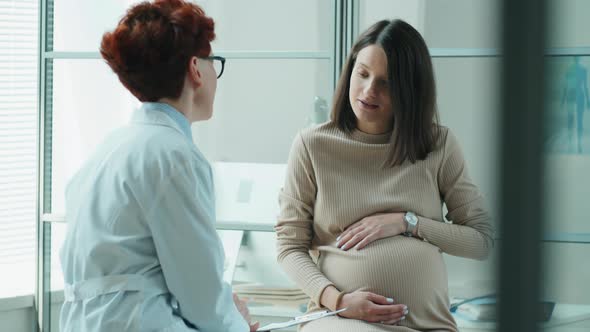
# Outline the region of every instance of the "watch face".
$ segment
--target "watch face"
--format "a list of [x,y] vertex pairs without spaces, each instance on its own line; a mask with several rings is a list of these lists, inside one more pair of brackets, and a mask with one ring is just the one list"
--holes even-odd
[[405,219],[407,223],[412,225],[416,225],[418,220],[417,219],[417,218],[413,213],[409,213],[405,215]]

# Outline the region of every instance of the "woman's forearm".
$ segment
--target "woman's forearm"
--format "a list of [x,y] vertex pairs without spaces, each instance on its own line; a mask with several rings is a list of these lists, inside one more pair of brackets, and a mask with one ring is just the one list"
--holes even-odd
[[321,302],[320,296],[326,287],[333,284],[319,269],[307,251],[296,250],[292,250],[285,252],[281,252],[281,247],[279,242],[279,252],[280,252],[278,260],[279,264],[287,274],[315,303],[320,304]]
[[487,258],[494,245],[493,234],[493,230],[487,221],[473,222],[474,225],[469,225],[449,224],[419,216],[419,221],[417,231],[417,237],[422,238],[438,247],[444,252],[451,255],[481,260]]

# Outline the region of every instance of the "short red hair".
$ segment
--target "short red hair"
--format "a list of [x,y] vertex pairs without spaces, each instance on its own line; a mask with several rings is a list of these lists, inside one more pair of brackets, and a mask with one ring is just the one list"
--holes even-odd
[[156,101],[164,97],[175,99],[181,94],[190,58],[194,56],[201,57],[208,57],[211,53],[211,47],[210,43],[215,37],[213,20],[205,15],[204,11],[197,5],[181,0],[157,0],[153,2],[143,2],[129,8],[114,30],[103,35],[100,51],[103,57],[125,87],[142,102],[151,101]]

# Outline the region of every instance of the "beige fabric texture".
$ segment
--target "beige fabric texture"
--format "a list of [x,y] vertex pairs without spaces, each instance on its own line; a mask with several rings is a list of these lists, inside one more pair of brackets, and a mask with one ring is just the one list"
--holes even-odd
[[[441,126],[437,147],[426,159],[413,164],[409,161],[392,168],[384,168],[383,164],[388,154],[390,134],[370,135],[357,130],[346,134],[332,122],[300,132],[296,137],[290,153],[285,184],[279,196],[280,214],[276,227],[278,258],[280,265],[305,293],[310,296],[309,312],[320,310],[319,299],[323,290],[330,284],[343,292],[365,290],[389,297],[408,306],[409,313],[399,326],[391,326],[337,317],[322,319],[303,325],[302,331],[342,332],[351,331],[457,331],[456,324],[449,311],[449,301],[447,272],[442,253],[476,259],[485,259],[493,246],[493,231],[482,195],[469,177],[464,157],[457,139],[449,129]],[[418,238],[401,235],[377,240],[361,250],[343,251],[335,246],[336,238],[349,226],[365,217],[378,213],[412,211],[419,217]],[[443,220],[443,203],[447,206],[449,224]]]

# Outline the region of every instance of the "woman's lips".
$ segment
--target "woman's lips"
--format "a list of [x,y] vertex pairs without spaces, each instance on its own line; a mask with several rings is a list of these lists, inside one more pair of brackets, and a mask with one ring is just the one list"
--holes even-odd
[[362,107],[373,110],[378,108],[378,105],[370,103],[361,99],[358,99],[359,102]]

